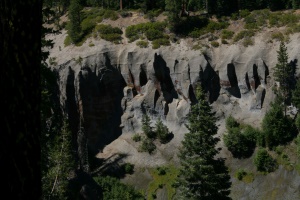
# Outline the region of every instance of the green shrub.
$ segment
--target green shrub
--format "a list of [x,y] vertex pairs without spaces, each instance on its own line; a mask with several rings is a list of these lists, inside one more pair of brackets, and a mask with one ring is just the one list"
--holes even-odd
[[230,115],[226,120],[225,122],[227,130],[228,129],[238,127],[241,125],[237,122],[235,118],[234,118]]
[[95,32],[100,34],[100,37],[105,40],[110,41],[116,43],[120,43],[118,42],[122,40],[121,33],[122,35],[122,30],[116,27],[111,27],[113,26],[109,25],[100,24],[95,27]]
[[299,133],[300,131],[300,115],[298,114],[295,121],[295,124],[298,130]]
[[235,128],[230,128],[227,135],[224,135],[224,142],[229,151],[230,151],[235,158],[246,158],[251,156],[255,148],[256,144],[256,139],[255,135],[249,134],[249,132],[242,130],[238,127],[233,127]]
[[81,23],[81,26],[83,34],[87,34],[91,32],[93,30],[96,25],[96,21],[93,19],[88,18],[84,19]]
[[211,44],[213,47],[219,47],[219,43],[216,41],[212,41]]
[[94,177],[94,179],[98,185],[102,188],[102,191],[103,199],[116,199],[133,200],[131,199],[140,200],[144,200],[144,198],[142,194],[134,189],[132,186],[126,185],[120,182],[120,180],[116,178],[107,176],[102,176],[100,177]]
[[255,35],[254,31],[252,30],[244,30],[240,32],[234,37],[233,41],[234,39],[234,42],[236,42],[242,39],[247,37],[248,38],[249,38]]
[[164,22],[149,22],[147,23],[143,23],[135,25],[127,26],[125,34],[128,39],[129,37],[130,42],[134,41],[143,36],[143,34],[147,34],[146,35],[149,40],[153,40],[158,38],[162,38],[164,37],[164,33],[163,35],[166,25],[166,23]]
[[141,48],[147,48],[148,46],[148,41],[144,41],[143,40],[139,41],[135,44]]
[[247,9],[243,10],[240,10],[240,17],[243,18],[244,18],[251,14],[252,13],[248,10]]
[[139,134],[134,134],[132,138],[133,141],[137,142],[141,141],[141,135]]
[[223,39],[221,40],[222,44],[229,44],[227,40]]
[[247,173],[244,169],[238,169],[237,173],[236,171],[236,176],[238,180],[242,180],[245,175],[246,177]]
[[276,33],[272,33],[271,38],[274,40],[280,41],[284,41],[284,35],[280,32],[274,32]]
[[297,146],[297,152],[299,159],[300,157],[300,135],[299,133],[295,141]]
[[257,152],[254,158],[254,163],[258,171],[265,172],[271,172],[275,171],[278,166],[277,162],[270,156],[266,149],[260,148]]
[[134,164],[129,163],[125,163],[122,167],[123,167],[125,173],[128,174],[132,174],[134,171]]
[[159,48],[161,45],[168,46],[170,45],[170,41],[168,39],[164,38],[159,38],[161,39],[157,39],[152,41],[152,48],[155,49]]
[[116,20],[119,18],[117,13],[115,11],[111,10],[106,10],[103,16],[103,18],[107,19]]
[[232,39],[232,38],[234,34],[234,32],[233,31],[225,30],[227,29],[223,30],[222,29],[221,38],[224,39]]
[[163,37],[163,33],[161,31],[153,29],[148,29],[150,30],[147,30],[145,34],[148,39],[148,40],[152,41],[156,39],[162,38]]
[[170,136],[167,126],[165,126],[162,122],[160,118],[159,118],[155,125],[156,127],[156,134],[159,139],[161,143],[165,143],[168,142],[169,138],[169,134]]
[[148,152],[150,154],[154,153],[153,152],[156,148],[156,146],[154,145],[152,140],[148,138],[144,138],[142,141],[141,145],[139,147],[139,151],[144,152]]
[[220,22],[210,21],[206,28],[208,31],[213,32],[217,30],[219,30],[227,28],[229,25],[229,23],[225,22]]
[[129,12],[124,10],[121,10],[119,13],[122,18],[126,18],[127,17],[132,16],[132,13]]
[[71,37],[68,35],[67,35],[64,41],[64,45],[65,47],[71,44],[72,42]]
[[92,43],[89,43],[89,47],[92,47],[96,45]]
[[157,167],[158,175],[160,175],[161,176],[166,174],[166,172],[167,168],[165,167]]

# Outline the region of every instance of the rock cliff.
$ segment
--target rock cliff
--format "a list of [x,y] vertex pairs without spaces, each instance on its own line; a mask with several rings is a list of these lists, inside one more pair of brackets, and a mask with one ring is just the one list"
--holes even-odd
[[[245,47],[239,44],[223,45],[217,48],[204,48],[200,50],[193,50],[187,41],[182,39],[180,43],[157,49],[137,47],[134,43],[114,45],[105,41],[93,41],[95,46],[89,47],[89,40],[80,47],[69,46],[61,49],[62,42],[66,35],[64,31],[59,36],[48,36],[54,39],[54,48],[50,50],[50,57],[56,57],[57,64],[50,67],[59,73],[60,102],[64,112],[72,122],[73,131],[84,127],[87,139],[88,147],[93,154],[101,153],[100,157],[107,158],[116,153],[127,153],[127,161],[134,163],[139,166],[154,166],[166,163],[171,160],[176,161],[176,153],[184,134],[187,130],[184,125],[191,104],[195,103],[194,89],[197,84],[201,84],[207,93],[207,97],[217,115],[219,128],[218,137],[224,133],[224,118],[231,114],[237,119],[258,127],[270,103],[275,98],[272,89],[274,84],[273,69],[277,62],[277,51],[279,47],[279,42],[267,43],[265,34],[258,34],[253,46]],[[132,134],[141,132],[141,118],[144,113],[148,113],[154,123],[158,117],[162,119],[175,136],[168,144],[160,145],[156,154],[148,157],[145,153],[138,153],[136,144],[130,140]],[[300,35],[296,34],[290,37],[290,41],[286,44],[290,62],[296,67],[296,75],[299,75],[300,43]],[[222,151],[223,156],[228,156],[228,151]],[[218,146],[224,147],[222,140]]]

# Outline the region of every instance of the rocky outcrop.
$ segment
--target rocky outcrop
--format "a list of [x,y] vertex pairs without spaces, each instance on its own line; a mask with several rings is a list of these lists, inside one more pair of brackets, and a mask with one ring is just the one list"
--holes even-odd
[[[58,72],[60,79],[61,105],[73,122],[72,126],[74,131],[84,127],[87,139],[88,147],[95,153],[122,134],[141,132],[141,117],[146,112],[154,119],[159,117],[169,126],[173,125],[180,126],[185,122],[191,105],[196,102],[195,91],[196,85],[201,84],[207,94],[207,98],[217,113],[220,119],[230,114],[235,115],[239,118],[258,123],[267,108],[273,94],[271,89],[273,84],[272,70],[277,61],[277,51],[279,43],[273,44],[260,42],[255,45],[246,48],[238,45],[223,45],[216,49],[207,49],[203,52],[188,49],[176,44],[158,49],[141,49],[134,44],[122,45],[114,45],[103,41],[86,51],[84,46],[72,51],[65,48],[62,53],[52,50],[51,57],[57,57],[58,65],[52,68]],[[290,61],[296,65],[300,57],[299,37],[293,36],[287,47]]]

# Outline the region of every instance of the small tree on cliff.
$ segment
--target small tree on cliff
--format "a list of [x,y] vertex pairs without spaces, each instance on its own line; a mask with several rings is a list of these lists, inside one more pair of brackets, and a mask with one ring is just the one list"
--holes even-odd
[[215,157],[219,152],[214,148],[218,141],[217,139],[213,137],[217,132],[217,126],[215,125],[216,119],[212,111],[210,106],[206,100],[201,88],[202,87],[198,87],[196,92],[198,103],[192,106],[191,105],[191,110],[188,116],[188,123],[187,127],[190,132],[185,134],[179,154],[181,166],[179,176],[177,183],[182,196],[185,199],[229,199],[231,182],[227,167],[225,166],[224,159]]
[[151,122],[150,118],[148,114],[144,114],[142,117],[142,129],[145,134],[148,138],[155,138],[156,134],[155,136],[155,132],[152,131]]
[[286,115],[286,107],[287,101],[290,97],[291,93],[291,78],[293,75],[293,71],[291,66],[288,62],[288,58],[287,49],[283,41],[282,43],[281,41],[279,51],[277,51],[278,55],[277,56],[278,62],[275,67],[274,72],[274,78],[279,84],[279,86],[275,91],[280,101],[284,103],[284,109]]

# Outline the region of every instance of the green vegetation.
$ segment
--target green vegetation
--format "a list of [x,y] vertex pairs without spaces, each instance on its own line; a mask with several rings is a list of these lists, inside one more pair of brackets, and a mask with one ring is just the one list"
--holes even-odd
[[284,35],[280,32],[274,32],[273,34],[272,32],[271,38],[274,40],[280,41],[284,41]]
[[215,145],[217,144],[218,140],[212,137],[217,133],[216,119],[210,107],[200,86],[197,86],[196,95],[198,102],[194,105],[191,106],[191,110],[188,116],[188,123],[187,127],[189,132],[184,135],[184,139],[178,156],[180,160],[181,165],[177,185],[181,193],[180,193],[183,198],[194,199],[229,199],[230,187],[231,186],[230,177],[228,174],[228,170],[222,158],[214,159],[219,150],[215,149]]
[[142,142],[139,147],[139,151],[142,152],[149,152],[147,153],[151,154],[155,151],[156,147],[151,139],[147,138],[143,138],[142,141]]
[[147,200],[151,200],[156,198],[153,197],[156,196],[156,191],[160,188],[165,187],[167,191],[168,199],[169,200],[173,199],[174,196],[176,192],[176,190],[173,185],[174,185],[175,182],[179,171],[175,166],[171,165],[169,166],[162,166],[155,168],[150,169],[149,171],[153,179],[153,180],[149,185],[147,192],[148,193]]
[[68,124],[66,120],[64,120],[61,131],[55,133],[53,140],[47,142],[47,167],[43,168],[42,184],[43,196],[48,197],[60,199],[65,199],[71,196],[72,191],[68,187],[69,182],[68,179],[69,173],[76,168],[75,167],[72,145],[71,144],[72,139],[72,135]]
[[150,117],[149,116],[148,114],[144,114],[142,117],[142,129],[145,135],[149,138],[154,138],[156,137],[156,133],[152,130]]
[[141,48],[147,48],[148,46],[148,41],[146,41],[140,40],[142,41],[137,41],[136,45],[140,47]]
[[150,22],[146,23],[143,23],[135,25],[127,26],[125,34],[128,39],[129,37],[129,41],[132,42],[143,36],[146,36],[148,40],[153,40],[165,37],[164,31],[166,27],[166,23],[164,22]]
[[134,171],[134,164],[128,163],[124,163],[126,164],[122,165],[122,167],[125,173],[128,174],[132,174]]
[[248,125],[241,125],[231,116],[229,116],[226,120],[226,126],[228,133],[227,135],[224,135],[224,142],[229,151],[233,154],[234,157],[239,158],[245,158],[250,157],[253,153],[256,146],[256,139],[260,133],[258,130]]
[[153,41],[152,42],[152,48],[155,49],[159,48],[161,45],[168,46],[170,45],[170,43],[169,39],[163,38],[159,38],[161,39],[157,39]]
[[167,126],[163,124],[160,118],[159,118],[155,125],[156,129],[156,134],[159,139],[161,143],[165,143],[168,142],[169,138],[169,132]]
[[237,179],[246,183],[250,183],[253,182],[254,178],[254,174],[252,173],[250,173],[246,171],[243,169],[238,169],[238,170],[235,174],[235,176]]
[[277,103],[273,103],[270,110],[266,113],[264,118],[262,122],[262,127],[265,141],[267,146],[271,148],[278,146],[276,145],[284,144],[290,141],[294,136],[296,129],[295,131],[295,126],[291,118],[287,116],[284,115],[282,111],[282,106],[281,106]]
[[211,44],[213,47],[219,47],[219,42],[215,41],[212,41]]
[[234,32],[232,31],[230,31],[226,29],[222,30],[221,34],[221,38],[224,39],[232,39],[232,38],[234,34]]
[[68,30],[68,34],[70,37],[73,43],[75,43],[79,42],[82,36],[81,35],[81,20],[81,13],[82,7],[79,0],[71,0],[69,10],[69,17],[70,21]]
[[250,38],[254,36],[255,35],[254,31],[250,30],[244,30],[240,32],[233,38],[234,43],[235,42],[242,40],[240,39],[246,38]]
[[144,200],[144,198],[142,194],[134,189],[133,187],[126,185],[120,182],[119,179],[112,177],[106,176],[104,177],[94,177],[94,179],[101,187],[103,191],[103,199],[116,199],[133,200],[131,199],[140,200]]
[[108,25],[100,24],[96,26],[94,32],[99,35],[102,39],[116,43],[120,43],[120,42],[122,38],[121,36],[123,32],[122,31],[122,30],[116,27],[112,27],[111,25]]
[[133,141],[138,142],[142,140],[140,139],[142,139],[140,134],[134,134],[132,138]]
[[266,149],[260,148],[257,152],[254,158],[254,163],[258,171],[265,172],[272,172],[276,170],[278,166],[278,165],[275,159],[272,158],[269,154]]
[[237,179],[246,183],[250,183],[254,181],[254,174],[250,172],[250,173],[246,171],[243,169],[238,169],[238,170],[235,174],[235,176]]

